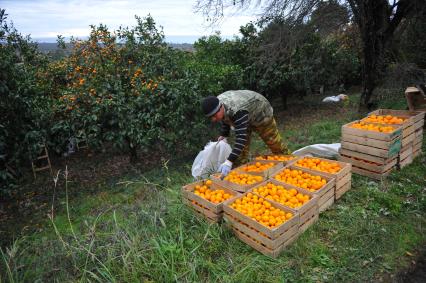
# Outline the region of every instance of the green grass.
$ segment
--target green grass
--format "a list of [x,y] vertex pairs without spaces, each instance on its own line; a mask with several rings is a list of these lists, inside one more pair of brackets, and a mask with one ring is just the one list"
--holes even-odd
[[[277,282],[374,281],[396,273],[410,264],[411,258],[405,254],[414,252],[425,243],[426,227],[426,177],[426,160],[424,154],[403,170],[392,173],[386,181],[381,183],[353,174],[352,189],[328,210],[320,215],[319,221],[303,234],[276,259],[269,259],[237,239],[226,225],[209,224],[196,216],[180,200],[180,187],[192,181],[190,174],[190,163],[161,168],[139,175],[124,177],[116,184],[104,185],[102,192],[88,196],[79,196],[67,202],[65,198],[59,200],[61,208],[52,220],[47,219],[43,232],[30,233],[18,239],[8,248],[2,249],[0,257],[0,281],[19,282],[35,281],[46,282],[173,282]],[[339,141],[341,125],[347,120],[324,119],[303,128],[285,130],[284,135],[290,142],[291,149],[315,143],[330,143]],[[253,144],[254,150],[262,150],[262,143],[255,138]]]

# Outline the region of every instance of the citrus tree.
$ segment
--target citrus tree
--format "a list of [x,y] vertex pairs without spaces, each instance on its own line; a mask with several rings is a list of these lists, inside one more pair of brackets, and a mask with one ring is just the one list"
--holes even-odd
[[51,118],[52,113],[50,109],[51,100],[38,87],[35,74],[37,70],[47,64],[47,58],[37,51],[37,45],[32,42],[29,37],[22,36],[12,25],[7,22],[7,15],[4,10],[0,10],[0,125],[0,193],[6,192],[10,189],[13,179],[19,176],[19,167],[28,166],[30,159],[38,154],[45,143],[48,135],[47,131]]

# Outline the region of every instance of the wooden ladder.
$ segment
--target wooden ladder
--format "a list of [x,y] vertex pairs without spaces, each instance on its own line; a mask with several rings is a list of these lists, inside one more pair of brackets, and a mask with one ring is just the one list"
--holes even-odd
[[80,132],[80,133],[76,139],[76,146],[78,150],[86,148],[88,148],[87,136],[86,136],[84,132]]
[[[48,155],[48,152],[46,146],[44,146],[44,154],[39,156],[34,160],[32,159],[31,163],[34,176],[34,179],[36,179],[36,172],[43,171],[49,169],[51,174],[52,175],[53,175],[53,171],[51,165],[50,159]],[[38,167],[36,166],[35,161],[37,161],[38,160],[47,160],[47,164],[46,166]]]

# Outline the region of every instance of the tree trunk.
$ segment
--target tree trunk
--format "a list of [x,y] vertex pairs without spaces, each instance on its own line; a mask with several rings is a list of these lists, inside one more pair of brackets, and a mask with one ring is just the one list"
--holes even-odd
[[130,163],[136,163],[138,159],[137,150],[137,146],[131,142],[131,139],[127,137],[126,140],[128,144],[129,150],[129,157]]
[[365,6],[359,11],[362,13],[361,22],[361,33],[363,45],[363,68],[362,70],[363,86],[359,107],[359,113],[369,109],[369,105],[375,89],[382,74],[384,66],[383,62],[386,42],[389,40],[384,33],[388,24],[386,9],[389,7],[386,1],[380,1],[371,0],[363,2]]
[[288,103],[288,93],[286,92],[284,87],[282,86],[280,86],[279,91],[281,98],[283,110],[287,110],[288,108],[287,101]]

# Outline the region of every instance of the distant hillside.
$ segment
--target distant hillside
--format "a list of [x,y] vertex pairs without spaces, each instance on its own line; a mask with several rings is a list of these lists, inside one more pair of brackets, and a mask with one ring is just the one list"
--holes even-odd
[[[65,55],[69,53],[70,48],[70,44],[66,44],[67,48],[64,53],[60,48],[58,48],[57,43],[42,42],[38,42],[38,48],[41,52],[46,53],[57,54],[59,57],[61,53],[62,54],[65,53]],[[185,43],[168,43],[169,46],[173,48],[191,52],[195,49],[193,49],[193,44]]]

